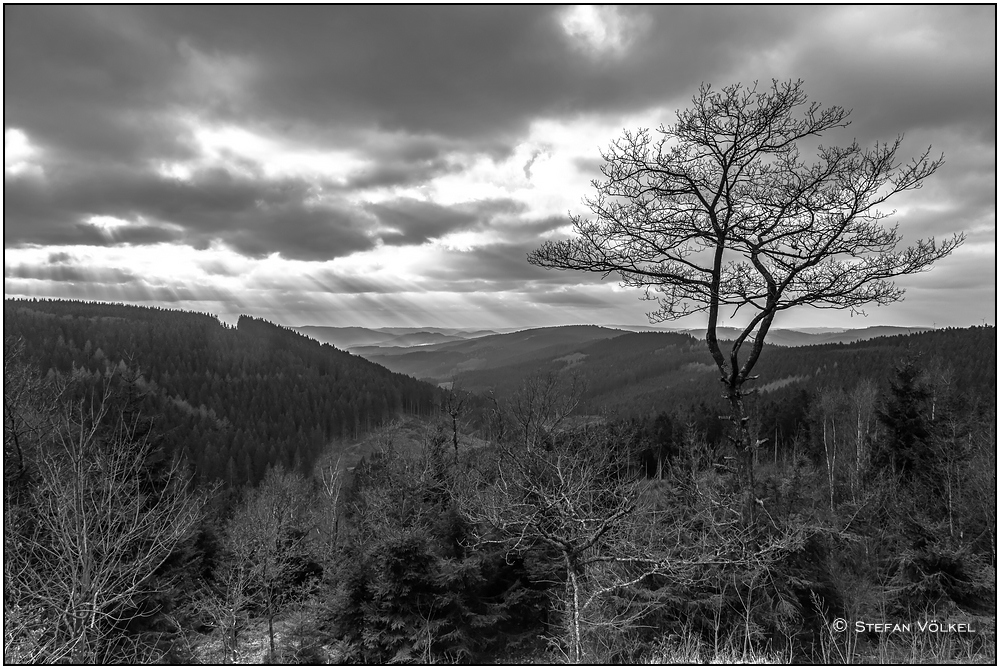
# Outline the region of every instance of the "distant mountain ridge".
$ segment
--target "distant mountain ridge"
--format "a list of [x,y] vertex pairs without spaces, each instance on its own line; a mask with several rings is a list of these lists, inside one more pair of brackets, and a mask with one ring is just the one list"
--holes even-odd
[[[492,329],[425,327],[387,327],[381,328],[314,326],[297,326],[290,329],[317,340],[365,357],[408,354],[405,349],[412,347],[424,347],[531,330],[546,330],[552,328],[496,328]],[[847,343],[879,337],[930,331],[932,327],[870,326],[863,328],[853,329],[818,327],[772,329],[768,335],[768,342],[775,345],[790,346],[806,346],[831,343]],[[686,329],[639,325],[609,325],[605,326],[584,326],[631,332],[679,332],[703,340],[706,332],[701,328]],[[734,340],[742,331],[731,327],[719,327],[719,338]]]
[[324,343],[332,345],[343,350],[351,350],[358,347],[406,347],[460,341],[499,333],[494,330],[480,330],[430,327],[422,328],[382,328],[311,326],[290,327],[294,331]]
[[[773,329],[768,332],[767,341],[773,345],[796,347],[836,343],[849,343],[871,339],[878,337],[918,333],[932,330],[934,328],[924,327],[871,326],[865,328],[827,331],[823,328],[817,328],[810,332],[804,330],[784,329]],[[743,331],[736,328],[722,327],[717,330],[720,339],[735,340]],[[703,340],[705,336],[705,331],[689,329],[684,332]]]
[[438,383],[446,382],[457,374],[474,369],[484,369],[513,364],[533,359],[547,359],[571,353],[583,345],[625,334],[625,331],[590,325],[578,325],[523,330],[505,334],[494,334],[467,340],[407,348],[403,347],[360,347],[353,349],[354,353],[394,371]]
[[[587,325],[574,325],[543,328],[532,328],[503,333],[486,330],[468,331],[440,328],[386,328],[377,330],[362,328],[328,328],[312,326],[292,328],[303,334],[337,346],[398,372],[437,383],[443,383],[460,373],[507,366],[535,359],[542,360],[576,353],[582,345],[628,334],[675,334],[688,336],[704,341],[704,329],[671,330],[640,326],[635,329]],[[933,330],[921,327],[873,326],[859,329],[839,330],[831,328],[810,328],[810,332],[787,329],[770,330],[767,341],[771,346],[797,347],[863,341],[879,337],[913,334]],[[723,327],[718,329],[719,338],[733,341],[742,332],[735,328]]]
[[[556,355],[523,359],[513,363],[463,371],[455,380],[461,387],[477,394],[492,390],[500,397],[515,390],[527,376],[539,372],[578,378],[586,389],[581,411],[599,413],[606,410],[629,416],[700,404],[711,408],[721,404],[719,373],[704,342],[687,334],[675,332],[629,333],[575,347],[565,347]],[[830,387],[849,391],[862,379],[870,379],[883,387],[893,375],[894,369],[904,358],[918,358],[918,364],[950,379],[956,388],[982,402],[996,401],[996,327],[974,327],[962,329],[952,328],[877,337],[845,343],[835,342],[806,347],[765,345],[754,374],[760,376],[751,388],[760,392],[747,401],[781,403],[796,393]]]

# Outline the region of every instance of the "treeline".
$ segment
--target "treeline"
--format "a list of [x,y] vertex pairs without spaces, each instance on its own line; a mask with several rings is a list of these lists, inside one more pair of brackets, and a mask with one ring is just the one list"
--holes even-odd
[[235,328],[224,325],[210,315],[117,304],[39,300],[4,300],[5,337],[23,340],[25,356],[45,375],[74,375],[80,382],[96,388],[116,369],[121,377],[129,376],[141,396],[142,412],[156,418],[156,430],[165,452],[182,454],[193,464],[200,481],[222,480],[233,485],[259,482],[269,467],[278,466],[308,471],[317,456],[330,441],[353,439],[402,412],[428,414],[435,400],[433,387],[262,320],[242,315]]

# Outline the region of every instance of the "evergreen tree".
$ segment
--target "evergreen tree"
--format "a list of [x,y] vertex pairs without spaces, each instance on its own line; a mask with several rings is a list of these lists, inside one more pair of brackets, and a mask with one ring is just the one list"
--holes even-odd
[[930,397],[930,390],[920,381],[920,370],[913,358],[908,358],[896,368],[896,376],[890,383],[890,390],[876,414],[879,421],[885,428],[885,435],[874,455],[873,463],[876,467],[900,474],[907,480],[912,480],[917,473],[929,471],[936,459],[930,442],[931,432],[928,401]]

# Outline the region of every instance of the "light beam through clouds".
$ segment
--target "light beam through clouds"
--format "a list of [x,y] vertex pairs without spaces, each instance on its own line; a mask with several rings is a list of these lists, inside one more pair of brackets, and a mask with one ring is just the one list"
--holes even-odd
[[[853,108],[853,125],[823,143],[890,141],[902,132],[907,156],[931,146],[948,161],[923,189],[892,202],[905,241],[966,231],[969,241],[929,273],[903,279],[904,303],[870,310],[868,319],[809,309],[789,312],[777,327],[995,323],[996,167],[995,7],[975,7],[131,7],[16,6],[5,9],[4,295],[127,301],[206,311],[232,322],[243,312],[291,325],[522,327],[576,323],[643,324],[650,305],[609,277],[545,271],[526,264],[525,255],[543,241],[569,235],[569,213],[586,213],[581,203],[600,174],[600,151],[625,130],[670,124],[703,80],[719,87],[738,81],[802,78],[811,100]],[[700,314],[675,324],[693,328],[705,320]]]

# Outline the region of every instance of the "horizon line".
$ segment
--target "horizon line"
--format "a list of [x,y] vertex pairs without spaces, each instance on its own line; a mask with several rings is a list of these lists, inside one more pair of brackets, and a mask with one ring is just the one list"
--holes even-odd
[[[277,319],[274,315],[264,316],[241,311],[239,315],[245,315],[266,320],[273,319],[275,323],[292,328],[316,327],[331,328],[347,328],[352,327],[372,330],[391,329],[419,330],[428,328],[454,330],[518,331],[549,328],[588,326],[615,329],[634,329],[654,331],[697,331],[708,330],[706,325],[690,327],[659,324],[574,322],[551,325],[529,325],[523,324],[495,326],[473,325],[450,326],[429,324],[413,325],[398,324],[394,325],[322,325],[311,323],[295,325]],[[996,327],[996,323],[981,319],[980,323],[968,323],[960,325],[897,325],[882,323],[868,324],[858,327],[847,327],[840,325],[813,325],[793,327],[773,327],[768,331],[794,331],[823,330],[843,332],[883,327],[888,328],[938,330],[951,328]],[[9,295],[5,294],[3,299],[15,301],[30,301],[75,302],[90,304],[120,305],[204,314],[209,315],[224,323],[227,319],[219,314],[171,305],[157,304],[141,304],[136,302],[81,298],[59,298],[32,296]],[[717,329],[743,330],[741,326],[730,325],[718,325]]]

